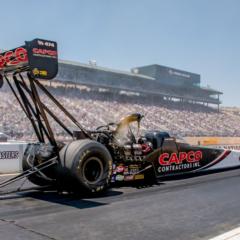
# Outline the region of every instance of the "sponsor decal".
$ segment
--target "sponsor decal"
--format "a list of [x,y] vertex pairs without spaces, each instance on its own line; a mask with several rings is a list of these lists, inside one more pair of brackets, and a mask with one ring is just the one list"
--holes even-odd
[[190,151],[188,152],[184,152],[174,153],[168,154],[170,153],[162,153],[159,157],[158,161],[160,166],[158,169],[159,172],[163,172],[176,171],[189,169],[196,168],[200,167],[200,160],[202,159],[203,155],[202,156],[202,151]]
[[190,163],[199,162],[202,158],[202,152],[200,151],[191,151],[187,153],[185,152],[179,152],[179,154],[175,153],[170,154],[168,153],[164,153],[159,156],[159,164],[164,166],[174,164],[181,164],[184,162]]
[[124,166],[117,166],[116,171],[116,172],[120,173],[124,172]]
[[34,68],[32,72],[34,76],[38,76],[45,77],[49,74],[48,73],[46,70],[39,70],[38,68]]
[[57,58],[57,52],[58,51],[54,50],[39,48],[34,48],[32,49],[33,55],[34,56],[41,56],[39,57],[43,56],[44,57]]
[[19,47],[14,50],[8,51],[0,55],[0,70],[7,66],[14,66],[18,65],[22,63],[26,63],[28,61],[27,50],[25,48],[21,47]]
[[115,182],[115,176],[114,174],[111,178],[111,181],[112,183]]
[[168,71],[170,75],[174,75],[186,78],[191,78],[191,76],[189,74],[181,72],[175,70],[169,69],[169,71]]
[[134,177],[135,180],[143,180],[144,178],[144,174],[136,174]]
[[0,159],[18,159],[19,155],[19,152],[17,151],[3,151],[1,152],[0,153]]
[[130,181],[134,180],[134,175],[126,175],[128,176],[124,176],[124,181]]
[[38,39],[37,42],[37,43],[39,46],[43,46],[55,48],[55,43],[53,42],[48,41],[44,40],[42,40]]
[[194,162],[196,163],[187,163],[183,164],[175,165],[162,166],[158,168],[158,172],[162,173],[165,172],[178,171],[191,169],[198,168],[200,167],[200,163],[198,162]]
[[116,176],[115,180],[118,181],[123,181],[124,180],[124,176],[122,175],[116,175]]
[[124,173],[128,173],[129,170],[127,165],[126,167],[125,165],[124,169]]
[[129,165],[129,173],[131,174],[135,174],[139,172],[139,166],[137,165]]

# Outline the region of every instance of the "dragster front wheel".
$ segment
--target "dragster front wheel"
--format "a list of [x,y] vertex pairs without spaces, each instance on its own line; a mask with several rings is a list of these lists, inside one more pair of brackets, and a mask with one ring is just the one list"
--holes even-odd
[[112,158],[107,148],[103,145],[98,142],[87,139],[72,142],[63,147],[63,148],[60,152],[60,163],[61,165],[59,170],[60,176],[61,187],[77,192],[83,191],[92,193],[101,192],[107,188],[109,184],[111,176],[112,170]]

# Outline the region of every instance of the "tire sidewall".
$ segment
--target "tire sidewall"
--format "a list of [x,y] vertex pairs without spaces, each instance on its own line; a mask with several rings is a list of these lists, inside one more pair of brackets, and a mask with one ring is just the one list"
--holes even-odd
[[[87,139],[88,140],[81,140],[73,142],[66,146],[62,153],[60,153],[62,166],[65,171],[63,178],[67,177],[67,179],[71,180],[71,187],[74,191],[78,192],[83,190],[92,193],[97,192],[101,192],[107,188],[110,182],[112,171],[112,158],[109,152],[105,146],[96,141],[91,140]],[[103,167],[103,171],[101,179],[93,183],[86,181],[83,170],[84,165],[88,159],[93,157],[100,160]],[[66,173],[69,172],[69,174]]]
[[[83,150],[75,156],[73,165],[77,179],[80,181],[83,186],[92,192],[96,192],[100,191],[104,189],[108,186],[111,174],[111,170],[112,162],[109,158],[105,151],[102,151],[102,148],[96,147],[90,147],[90,148]],[[98,158],[101,162],[103,167],[102,177],[96,182],[94,184],[87,182],[84,176],[84,170],[83,168],[86,161],[92,157]]]

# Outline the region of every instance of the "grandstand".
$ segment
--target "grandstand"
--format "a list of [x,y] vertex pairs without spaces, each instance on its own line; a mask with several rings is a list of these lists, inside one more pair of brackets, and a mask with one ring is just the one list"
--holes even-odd
[[193,73],[159,65],[156,64],[147,66],[133,68],[129,72],[110,69],[97,66],[95,62],[88,65],[75,62],[65,61],[60,61],[59,66],[59,72],[57,79],[61,82],[69,83],[78,85],[81,84],[96,90],[100,88],[115,95],[123,92],[123,91],[137,95],[143,98],[151,98],[153,102],[163,99],[170,101],[175,101],[202,104],[208,106],[215,106],[219,109],[220,102],[219,97],[222,93],[220,91],[208,88],[200,87],[200,75]]
[[[224,137],[227,136],[236,137],[240,136],[239,121],[240,123],[240,109],[236,108],[221,108],[220,112],[199,104],[195,104],[165,101],[154,103],[148,102],[132,96],[126,96],[113,99],[104,93],[100,92],[89,91],[85,86],[81,86],[77,89],[70,85],[67,88],[63,85],[55,84],[48,88],[72,114],[88,129],[94,129],[98,126],[110,122],[118,122],[121,118],[127,114],[135,112],[142,112],[145,116],[142,122],[142,130],[152,130],[156,129],[169,132],[173,136],[220,136]],[[0,116],[0,130],[14,139],[23,140],[34,140],[35,138],[31,125],[18,104],[11,92],[8,91],[5,84],[5,88],[0,95],[0,109],[2,113]],[[41,97],[48,107],[52,109],[59,118],[68,126],[74,130],[74,126],[67,122],[62,113],[57,111],[49,100],[41,95]],[[59,140],[68,140],[66,133],[53,122],[51,122],[55,133]]]

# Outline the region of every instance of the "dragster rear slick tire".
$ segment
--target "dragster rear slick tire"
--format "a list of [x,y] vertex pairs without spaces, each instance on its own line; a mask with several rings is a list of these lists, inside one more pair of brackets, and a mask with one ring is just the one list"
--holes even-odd
[[109,185],[112,172],[112,158],[109,152],[106,147],[98,142],[89,139],[80,140],[74,141],[70,143],[63,147],[59,154],[60,162],[58,172],[58,189],[61,189],[76,193],[98,193],[102,192],[107,189]]

